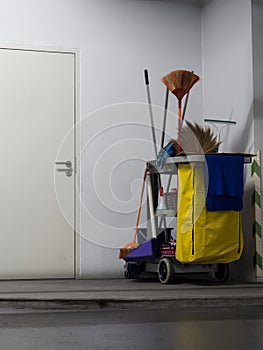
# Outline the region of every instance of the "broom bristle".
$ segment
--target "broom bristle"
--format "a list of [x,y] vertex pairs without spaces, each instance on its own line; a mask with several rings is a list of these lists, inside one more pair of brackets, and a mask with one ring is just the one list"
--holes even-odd
[[119,259],[121,259],[128,254],[134,249],[138,247],[139,245],[138,243],[134,242],[130,242],[124,245],[124,246],[120,248],[119,255]]
[[162,78],[162,81],[167,87],[179,100],[183,98],[183,97],[192,87],[199,79],[199,76],[190,71],[184,70],[176,70],[171,72]]
[[[217,141],[217,137],[214,135],[212,130],[208,127],[204,127],[196,123],[192,124],[192,123],[186,120],[186,126],[184,126],[182,130],[181,141],[181,147],[184,153],[213,153],[217,151],[219,146],[222,143]],[[173,139],[171,141],[174,145],[176,152],[177,150],[177,141]]]

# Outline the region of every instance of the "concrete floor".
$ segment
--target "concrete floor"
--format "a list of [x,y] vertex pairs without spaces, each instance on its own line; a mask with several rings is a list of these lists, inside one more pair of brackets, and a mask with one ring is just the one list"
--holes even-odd
[[96,349],[154,350],[167,349],[186,350],[190,349],[197,350],[248,349],[261,350],[263,346],[263,307],[238,307],[240,308],[203,309],[203,308],[147,310],[118,310],[96,311],[62,311],[58,312],[48,311],[0,311],[0,348],[7,350],[17,349],[22,350],[67,350]]
[[176,283],[168,285],[162,285],[157,279],[133,280],[118,279],[92,280],[44,280],[10,281],[0,281],[0,308],[59,309],[71,309],[75,310],[84,309],[101,309],[144,308],[191,307],[203,305],[205,307],[214,306],[221,307],[225,306],[254,305],[263,305],[263,292],[262,283],[242,283],[230,282],[223,284],[195,277],[189,278],[185,278],[177,279]]

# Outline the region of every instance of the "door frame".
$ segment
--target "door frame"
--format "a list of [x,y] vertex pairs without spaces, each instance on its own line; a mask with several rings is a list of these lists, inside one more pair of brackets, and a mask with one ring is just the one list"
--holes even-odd
[[53,53],[66,54],[74,54],[74,126],[73,124],[74,132],[74,161],[73,159],[74,167],[74,204],[73,202],[74,210],[74,216],[73,239],[74,245],[73,249],[74,259],[74,279],[79,279],[80,277],[80,208],[80,195],[78,195],[77,190],[81,187],[79,186],[80,182],[80,49],[69,49],[57,48],[45,46],[46,47],[17,45],[15,45],[0,45],[0,49],[5,50],[24,51]]

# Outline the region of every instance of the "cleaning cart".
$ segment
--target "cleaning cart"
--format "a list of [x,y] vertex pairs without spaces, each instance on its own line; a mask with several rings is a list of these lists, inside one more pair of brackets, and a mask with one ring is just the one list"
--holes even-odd
[[[190,89],[198,82],[199,78],[193,71],[179,70],[173,71],[162,78],[166,91],[161,149],[157,156],[156,138],[151,105],[148,71],[145,69],[145,76],[154,150],[156,160],[147,161],[144,176],[142,193],[145,181],[147,182],[148,224],[146,232],[141,237],[138,225],[142,200],[141,195],[133,241],[121,248],[119,257],[125,260],[125,278],[138,277],[143,273],[157,273],[161,283],[165,284],[171,282],[176,275],[190,273],[200,273],[213,274],[218,281],[226,281],[229,274],[229,263],[239,259],[243,249],[243,237],[241,221],[241,211],[243,207],[243,178],[244,164],[250,163],[253,155],[237,153],[218,153],[218,149],[221,142],[220,133],[218,139],[210,129],[188,121],[183,125],[184,117]],[[177,139],[171,140],[164,148],[165,129],[168,105],[169,91],[178,99],[178,126]],[[181,116],[182,99],[186,96],[182,115]],[[174,225],[166,224],[171,218]]]
[[[200,273],[213,274],[218,281],[226,281],[229,273],[229,263],[239,259],[243,249],[243,239],[241,219],[243,188],[243,165],[251,162],[252,155],[248,154],[218,153],[209,155],[197,154],[172,157],[167,159],[166,163],[160,171],[157,167],[157,161],[150,161],[146,163],[147,173],[147,190],[149,210],[149,218],[150,226],[147,231],[147,239],[140,244],[122,259],[126,260],[125,273],[126,278],[138,277],[143,273],[156,273],[163,284],[170,283],[177,274]],[[158,207],[154,208],[154,189],[152,185],[152,178],[153,174],[159,174],[160,178],[164,176],[168,177],[166,193],[171,194],[170,186],[177,185],[177,204],[175,208],[167,203],[167,197],[165,206],[159,204],[164,199],[160,197]],[[174,228],[166,227],[166,219],[173,217],[176,224]]]

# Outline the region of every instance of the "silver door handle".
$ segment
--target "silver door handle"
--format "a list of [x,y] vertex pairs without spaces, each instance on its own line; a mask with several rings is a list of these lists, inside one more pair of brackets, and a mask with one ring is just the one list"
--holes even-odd
[[57,165],[64,165],[68,168],[71,168],[72,166],[72,162],[70,161],[62,162],[64,161],[58,161],[54,163]]
[[74,170],[72,166],[72,162],[71,161],[61,162],[63,161],[59,161],[55,162],[55,165],[64,165],[67,167],[65,168],[57,168],[56,170],[59,172],[64,172],[67,177],[73,176],[72,175],[72,174]]

